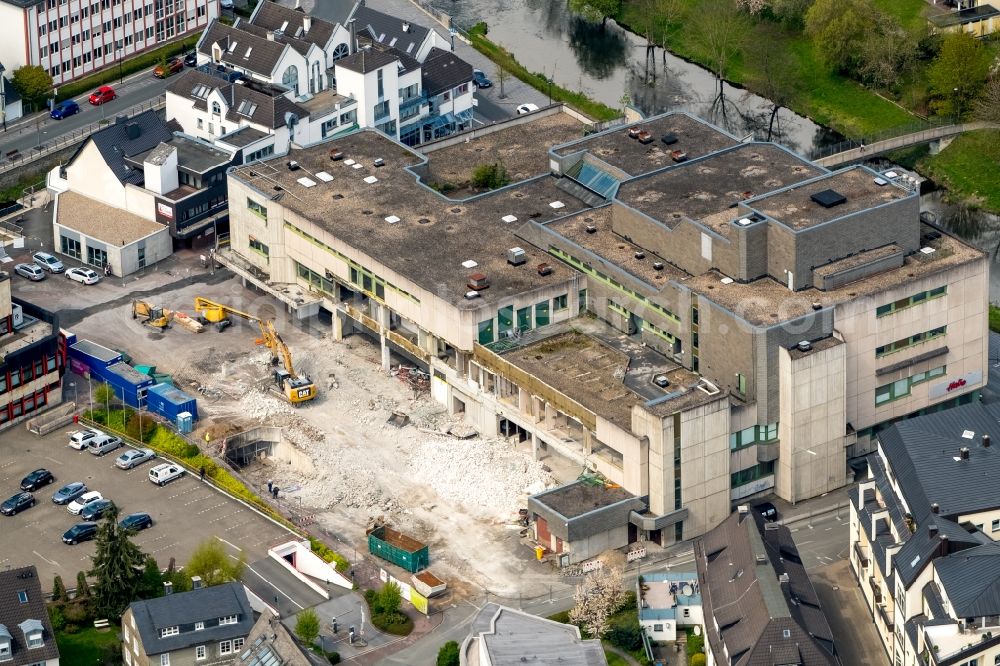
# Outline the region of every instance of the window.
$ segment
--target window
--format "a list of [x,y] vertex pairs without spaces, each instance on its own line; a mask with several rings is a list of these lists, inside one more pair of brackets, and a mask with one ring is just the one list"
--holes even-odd
[[44,644],[42,632],[34,632],[27,635],[27,648],[32,649],[43,647]]
[[690,609],[685,607],[683,610],[683,617],[687,618],[690,617]]
[[578,293],[578,299],[579,311],[583,312],[587,310],[587,289],[581,289]]
[[179,634],[179,626],[173,626],[171,627],[163,628],[160,633],[161,638],[177,635]]
[[295,261],[297,276],[306,282],[312,287],[328,294],[332,295],[336,293],[335,283],[331,280],[313,271],[309,268]]
[[23,604],[28,602],[28,596],[27,592],[22,590],[23,591],[18,591],[18,596],[19,602]]
[[169,653],[164,653],[160,655],[160,666],[169,666],[170,662],[170,658]]
[[294,96],[298,96],[298,81],[299,79],[297,69],[294,65],[290,65],[285,71],[282,76],[282,84],[283,86],[292,90]]
[[877,359],[879,358],[945,335],[947,327],[941,326],[928,331],[915,334],[888,344],[877,347],[875,351]]
[[71,239],[64,236],[60,236],[61,248],[61,253],[79,260],[81,256],[81,246],[78,240]]
[[946,370],[946,366],[942,366],[923,372],[917,373],[910,377],[901,379],[891,383],[876,388],[875,393],[875,404],[880,405],[909,395],[913,386],[919,384],[928,380],[945,374]]
[[535,325],[539,327],[547,325],[550,323],[550,305],[548,301],[544,301],[535,305]]
[[738,487],[752,482],[774,473],[774,461],[760,463],[749,468],[731,474],[731,487]]
[[499,336],[501,339],[509,336],[513,328],[513,306],[506,306],[498,310],[498,328]]
[[228,640],[220,642],[219,647],[219,655],[230,655],[233,651],[233,646],[231,640]]
[[221,109],[220,105],[217,101],[213,101],[212,104],[212,114],[219,115],[221,114]]
[[269,157],[274,154],[274,145],[269,145],[251,153],[244,158],[244,162],[248,163]]
[[243,637],[234,639],[233,643],[234,647],[234,651],[239,651],[243,647],[245,639]]
[[661,624],[654,624],[653,627],[653,631],[656,632],[662,632],[663,630],[663,625]]
[[199,631],[204,630],[204,622],[199,621],[195,623],[195,628],[194,626],[195,631]]
[[450,91],[445,91],[442,95],[442,102],[446,102],[450,101],[451,97],[451,91],[449,90]]
[[383,72],[382,68],[377,71],[377,94],[379,99],[385,98],[384,91]]
[[[249,248],[267,258],[269,257],[269,250],[268,246],[262,243],[254,237],[252,235],[249,239]],[[230,622],[224,622],[220,618],[220,624],[230,624]],[[234,619],[231,623],[235,623]]]
[[747,386],[746,377],[742,374],[737,374],[737,390],[741,395],[746,395],[747,390]]
[[991,528],[992,531],[1000,531],[1000,520],[994,520],[992,521]]
[[219,625],[225,625],[236,624],[238,621],[238,615],[231,615],[219,618]]
[[197,129],[203,129],[203,119],[201,118],[197,118]]
[[568,299],[566,294],[558,296],[553,299],[553,310],[558,311],[567,309],[568,305]]
[[247,206],[249,210],[266,221],[267,219],[267,208],[249,198],[247,200]]
[[522,332],[530,330],[532,327],[531,306],[528,307],[517,309],[517,324],[518,330]]
[[759,442],[767,442],[776,440],[778,436],[777,430],[778,422],[764,425],[755,425],[738,432],[730,434],[730,446],[731,450],[738,450],[750,446]]
[[879,317],[885,316],[897,311],[907,308],[925,301],[940,297],[947,293],[947,286],[942,286],[931,290],[920,292],[909,297],[881,306],[876,309],[876,316]]
[[478,323],[478,342],[482,345],[486,345],[495,341],[494,332],[494,323],[493,319],[483,321]]
[[206,646],[196,646],[195,651],[196,649],[196,660],[200,661],[206,659],[207,655]]
[[469,91],[469,83],[464,83],[459,86],[456,90],[456,96],[464,94]]

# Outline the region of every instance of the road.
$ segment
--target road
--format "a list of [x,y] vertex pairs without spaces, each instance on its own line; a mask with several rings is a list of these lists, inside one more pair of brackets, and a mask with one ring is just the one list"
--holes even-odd
[[149,69],[125,78],[123,85],[115,82],[111,84],[118,94],[118,98],[98,107],[91,106],[87,100],[89,93],[76,98],[82,112],[63,120],[54,120],[49,117],[47,112],[31,114],[13,123],[8,123],[8,130],[0,136],[0,154],[5,154],[16,149],[25,154],[40,145],[44,146],[67,134],[71,134],[103,119],[114,119],[115,115],[155,98],[164,93],[172,78],[156,79]]

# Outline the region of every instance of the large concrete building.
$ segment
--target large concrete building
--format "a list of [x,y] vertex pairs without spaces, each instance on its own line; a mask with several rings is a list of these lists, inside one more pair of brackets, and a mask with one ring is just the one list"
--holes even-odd
[[210,21],[219,16],[218,0],[74,0],[1,0],[0,5],[0,24],[5,26],[0,48],[0,60],[10,72],[23,65],[38,65],[50,73],[56,86],[85,76],[118,63],[139,53],[187,35],[202,31]]
[[[823,494],[850,481],[848,459],[871,451],[873,434],[898,418],[971,400],[985,380],[987,264],[984,254],[921,220],[917,194],[884,175],[860,166],[829,172],[772,143],[746,143],[685,114],[668,114],[552,147],[527,177],[500,190],[452,200],[427,185],[438,145],[421,155],[376,132],[362,131],[230,173],[231,248],[219,257],[304,318],[323,308],[332,313],[335,338],[361,331],[380,341],[386,370],[395,351],[430,372],[432,396],[485,434],[530,442],[537,456],[560,456],[597,473],[619,488],[586,487],[584,502],[564,501],[563,493],[536,496],[531,502],[537,537],[566,564],[637,539],[666,544],[700,535],[726,518],[735,502],[771,492],[793,502]],[[545,133],[526,141],[530,118],[489,130],[518,133],[520,145],[545,145]],[[445,139],[448,150],[478,155],[476,140]]]

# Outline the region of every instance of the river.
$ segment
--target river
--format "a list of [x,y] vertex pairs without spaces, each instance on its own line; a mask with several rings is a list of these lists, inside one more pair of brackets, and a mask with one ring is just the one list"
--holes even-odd
[[[564,0],[429,0],[436,9],[451,16],[456,26],[467,29],[479,21],[487,22],[491,40],[507,48],[530,71],[543,73],[565,88],[581,91],[613,108],[619,108],[626,92],[635,106],[648,115],[674,110],[684,110],[724,127],[739,138],[753,133],[756,138],[765,139],[771,107],[769,100],[725,84],[725,114],[714,102],[717,90],[714,76],[703,68],[668,53],[664,61],[662,48],[647,63],[645,39],[628,32],[610,20],[603,27],[571,15]],[[839,142],[843,136],[786,109],[781,109],[776,123],[777,131],[772,139],[806,155],[813,149]]]

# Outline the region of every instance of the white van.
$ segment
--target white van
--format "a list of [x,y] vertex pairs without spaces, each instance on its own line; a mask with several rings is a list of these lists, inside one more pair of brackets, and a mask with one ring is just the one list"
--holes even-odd
[[175,463],[163,463],[150,469],[148,476],[150,481],[160,486],[164,486],[167,483],[184,475],[185,471],[183,467]]

